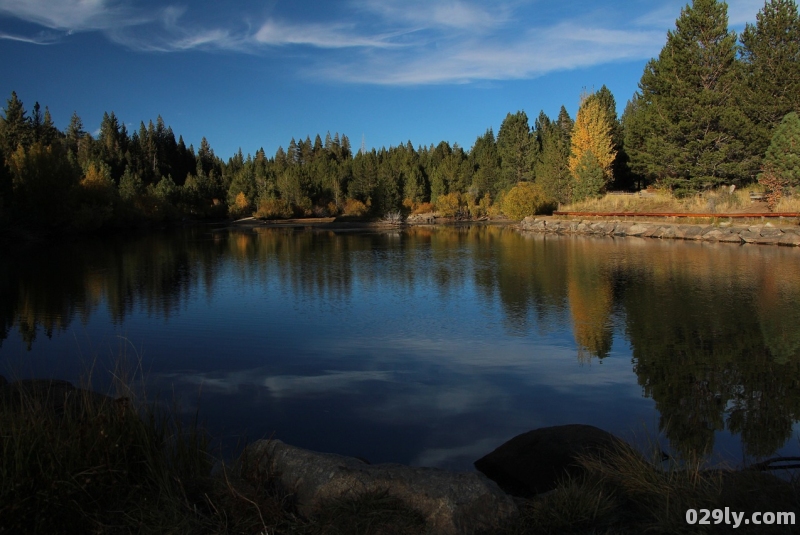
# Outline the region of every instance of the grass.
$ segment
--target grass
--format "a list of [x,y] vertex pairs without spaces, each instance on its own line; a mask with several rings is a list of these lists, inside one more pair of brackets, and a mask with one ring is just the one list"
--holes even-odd
[[423,533],[424,521],[419,514],[386,495],[374,494],[335,501],[322,508],[318,518],[305,519],[298,516],[290,495],[277,484],[275,477],[258,469],[258,460],[241,456],[240,461],[211,475],[214,458],[208,453],[210,438],[195,421],[186,424],[178,418],[178,408],[165,409],[159,404],[138,403],[132,397],[112,398],[56,381],[19,382],[0,389],[0,533],[175,534],[220,534]]
[[785,196],[781,198],[775,208],[774,212],[800,213],[800,195],[792,195],[794,196],[787,197]]
[[[524,503],[518,521],[506,528],[506,535],[589,533],[604,534],[637,534],[726,533],[732,531],[732,526],[723,524],[706,526],[690,525],[686,522],[686,510],[691,509],[729,509],[735,512],[744,512],[747,519],[754,512],[800,512],[800,482],[797,477],[788,482],[755,470],[732,471],[705,469],[699,460],[672,464],[665,469],[628,449],[583,457],[579,461],[585,471],[584,478],[564,480],[557,488]],[[735,530],[739,533],[792,533],[798,526],[753,526],[741,525]]]
[[[291,494],[279,486],[277,477],[258,468],[266,464],[244,455],[229,467],[210,472],[215,459],[208,453],[209,438],[196,421],[182,423],[177,409],[157,409],[161,405],[139,403],[131,396],[114,399],[85,390],[71,390],[59,382],[37,382],[21,388],[0,387],[0,533],[181,534],[428,534],[423,516],[384,492],[345,497],[325,504],[314,518],[299,517]],[[555,490],[521,503],[521,517],[498,531],[509,535],[563,533],[689,533],[697,530],[685,522],[686,509],[731,507],[734,511],[800,511],[800,487],[797,480],[787,483],[755,471],[734,473],[704,470],[699,462],[675,464],[666,470],[629,450],[581,459],[586,477],[564,480]],[[757,533],[770,533],[765,525]]]
[[[634,195],[606,195],[602,197],[562,206],[561,211],[600,212],[631,212],[635,213],[644,212],[701,213],[720,213],[742,211],[747,209],[751,204],[749,196],[752,188],[737,189],[731,194],[728,188],[720,188],[700,195],[682,198],[677,198],[668,191],[657,190],[644,196]],[[780,208],[775,211],[785,211]]]

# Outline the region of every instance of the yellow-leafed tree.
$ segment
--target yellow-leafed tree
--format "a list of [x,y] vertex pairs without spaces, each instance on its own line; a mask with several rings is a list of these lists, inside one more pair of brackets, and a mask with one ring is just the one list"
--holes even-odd
[[[602,186],[609,183],[612,177],[612,164],[616,155],[612,138],[612,126],[604,109],[599,99],[594,95],[582,97],[582,102],[576,117],[571,138],[571,151],[569,165],[575,184],[575,190],[581,193],[580,197],[593,196],[601,192],[597,187],[597,182],[588,177],[595,177],[601,170],[604,178]],[[587,166],[598,167],[600,169],[587,169]],[[592,184],[584,185],[587,180]]]

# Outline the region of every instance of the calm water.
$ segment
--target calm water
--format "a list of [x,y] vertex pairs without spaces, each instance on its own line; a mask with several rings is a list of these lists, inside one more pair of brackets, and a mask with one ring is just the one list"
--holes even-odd
[[512,436],[536,427],[589,422],[640,444],[656,441],[672,452],[699,451],[737,463],[749,457],[800,454],[800,249],[654,240],[543,236],[490,225],[366,233],[278,229],[234,230],[198,228],[120,240],[83,242],[10,251],[0,262],[0,374],[77,379],[93,365],[93,381],[102,385],[120,354],[141,368],[149,390],[171,400],[174,395],[187,415],[197,410],[213,432],[233,444],[244,433],[249,439],[271,436],[299,446],[386,461],[462,469]]

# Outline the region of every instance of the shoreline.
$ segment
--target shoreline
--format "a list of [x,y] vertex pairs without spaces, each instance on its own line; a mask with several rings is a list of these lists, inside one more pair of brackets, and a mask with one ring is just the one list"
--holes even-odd
[[795,247],[800,246],[800,226],[777,226],[769,222],[756,225],[734,225],[730,222],[705,223],[701,224],[689,223],[672,223],[661,221],[628,221],[610,218],[591,219],[559,219],[555,216],[528,216],[515,227],[524,231],[543,233],[647,238],[676,239],[717,243],[776,245]]

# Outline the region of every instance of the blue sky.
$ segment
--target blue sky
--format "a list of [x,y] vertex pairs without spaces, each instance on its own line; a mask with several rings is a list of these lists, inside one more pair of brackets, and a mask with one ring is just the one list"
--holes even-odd
[[[104,111],[113,111],[131,129],[158,116],[196,147],[205,135],[218,155],[226,159],[238,149],[252,153],[262,146],[270,156],[291,139],[342,131],[358,149],[363,135],[369,148],[411,142],[416,146],[447,140],[467,148],[490,126],[496,133],[506,113],[524,109],[532,124],[541,109],[554,117],[563,103],[574,117],[582,90],[608,86],[615,95],[620,113],[635,90],[646,61],[658,54],[685,1],[669,0],[346,0],[240,1],[185,0],[174,3],[148,0],[0,0],[0,55],[4,60],[0,89],[2,105],[14,89],[30,111],[35,101],[49,107],[58,128],[64,128],[75,110],[89,132],[97,130]],[[764,0],[731,0],[728,5],[731,27],[738,30],[754,19]]]

